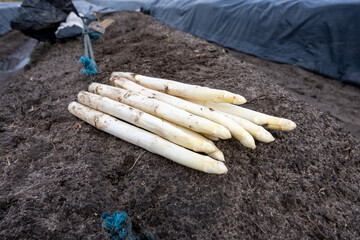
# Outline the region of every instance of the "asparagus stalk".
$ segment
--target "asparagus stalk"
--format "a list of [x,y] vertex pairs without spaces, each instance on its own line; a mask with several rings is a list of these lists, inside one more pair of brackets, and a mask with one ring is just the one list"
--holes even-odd
[[269,132],[261,126],[257,125],[250,121],[231,114],[225,113],[218,111],[221,114],[229,118],[230,118],[239,124],[255,138],[256,140],[267,143],[274,141],[275,139],[270,132]]
[[229,118],[210,108],[205,107],[170,95],[146,88],[124,78],[120,78],[113,75],[110,82],[116,86],[138,93],[145,96],[153,98],[171,105],[177,108],[182,109],[188,112],[208,119],[224,126],[230,131],[232,135],[236,138],[245,146],[253,149],[256,147],[254,139],[243,127],[230,118]]
[[204,134],[200,134],[202,135],[206,138],[211,140],[212,141],[217,141],[220,139],[217,137],[215,137],[211,135],[203,133]]
[[105,114],[76,102],[71,102],[68,107],[68,111],[77,117],[97,128],[121,139],[136,145],[180,164],[203,172],[217,174],[222,174],[227,172],[227,169],[223,162],[217,161],[209,157],[193,152],[146,131],[132,125],[128,124],[106,114]]
[[222,161],[225,161],[223,153],[218,149],[216,151],[209,153],[207,153],[211,158]]
[[292,121],[288,119],[281,118],[272,116],[265,114],[252,110],[246,108],[225,103],[215,103],[204,101],[201,102],[197,101],[197,103],[217,110],[237,116],[245,119],[269,129],[288,131],[290,131],[296,128],[296,124]]
[[[205,152],[206,154],[215,159],[221,161],[225,161],[224,154],[218,149],[214,143],[207,138],[205,137],[201,134],[199,134],[189,129],[181,127],[182,126],[174,125],[176,126],[181,129],[181,130],[194,137],[204,141],[210,141],[213,147],[215,147],[215,151],[209,152]],[[215,138],[217,137],[213,136],[211,137]]]
[[214,143],[197,133],[191,131],[153,116],[144,112],[121,103],[110,99],[106,97],[102,97],[98,95],[83,91],[81,91],[77,97],[79,103],[108,114],[147,130],[155,134],[179,145],[190,149],[199,152],[211,153],[218,150]]
[[125,72],[115,72],[111,75],[114,77],[123,77],[135,82],[143,86],[169,94],[185,98],[193,99],[210,101],[215,102],[221,102],[237,104],[242,104],[246,102],[246,100],[242,95],[232,93],[228,91],[223,90],[213,89],[206,87],[195,85],[186,84],[170,80],[163,79],[144,76],[137,74]]
[[117,101],[122,102],[133,107],[166,120],[197,132],[210,134],[218,137],[223,139],[227,139],[231,137],[230,132],[223,126],[219,124],[213,122],[205,118],[193,115],[187,112],[155,99],[139,95],[134,92],[102,84],[92,83],[89,87],[89,92],[95,93],[99,95],[107,97]]

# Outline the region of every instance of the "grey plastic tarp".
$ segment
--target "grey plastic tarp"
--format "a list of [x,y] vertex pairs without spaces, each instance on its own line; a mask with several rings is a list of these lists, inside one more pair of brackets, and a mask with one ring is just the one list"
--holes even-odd
[[157,19],[169,25],[208,40],[233,49],[260,57],[267,60],[297,65],[306,69],[332,77],[341,81],[345,81],[360,85],[360,0],[325,0],[321,1],[307,0],[230,0],[226,1],[220,0],[184,0],[180,1],[158,0],[144,7],[146,11]]
[[11,20],[15,18],[17,16],[18,10],[21,4],[20,2],[8,2],[4,3],[0,3],[0,35],[4,34],[10,31],[11,30],[11,26],[10,24]]

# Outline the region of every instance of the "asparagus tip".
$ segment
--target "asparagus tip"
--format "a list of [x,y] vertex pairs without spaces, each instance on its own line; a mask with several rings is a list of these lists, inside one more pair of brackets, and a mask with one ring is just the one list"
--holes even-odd
[[239,95],[234,99],[234,104],[240,105],[241,104],[245,104],[247,101],[245,98]]
[[217,160],[221,161],[225,161],[225,159],[223,153],[218,149],[215,151],[207,154],[209,155],[209,156]]
[[279,123],[280,125],[282,130],[285,131],[290,131],[296,128],[297,127],[295,123],[293,121],[286,119],[281,119]]
[[219,174],[224,174],[228,172],[228,170],[224,163],[223,162],[215,161],[215,164],[206,164],[204,167],[204,172],[208,173]]
[[275,139],[272,135],[272,134],[267,131],[264,128],[263,131],[261,131],[257,134],[256,139],[262,142],[269,143],[274,141]]

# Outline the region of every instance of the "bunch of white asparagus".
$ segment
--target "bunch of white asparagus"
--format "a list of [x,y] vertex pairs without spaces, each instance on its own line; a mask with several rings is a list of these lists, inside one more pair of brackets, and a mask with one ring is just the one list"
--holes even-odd
[[[211,140],[228,139],[233,136],[245,146],[254,149],[256,140],[268,143],[274,141],[273,135],[264,128],[288,131],[294,129],[297,125],[292,121],[287,119],[275,117],[237,106],[246,102],[244,97],[227,91],[186,84],[164,79],[148,77],[136,74],[123,72],[114,72],[111,76],[110,82],[113,86],[96,83],[92,83],[88,88],[89,92],[81,91],[77,97],[78,102],[70,103],[68,109],[74,115],[101,130],[188,167],[209,173],[222,174],[227,172],[227,168],[224,164],[224,155]],[[195,152],[207,153],[207,156]]]

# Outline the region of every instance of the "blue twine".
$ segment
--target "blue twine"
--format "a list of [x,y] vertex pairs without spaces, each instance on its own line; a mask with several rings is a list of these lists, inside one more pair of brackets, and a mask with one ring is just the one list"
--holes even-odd
[[[139,239],[136,235],[132,233],[132,225],[130,217],[128,216],[126,212],[115,211],[111,217],[109,213],[105,212],[101,215],[104,220],[102,226],[106,229],[109,237],[113,240],[139,240]],[[143,232],[141,233],[140,234],[140,239],[145,240],[156,240],[153,234],[151,233]]]
[[83,64],[82,72],[86,74],[88,76],[92,76],[98,73],[93,51],[90,38],[89,35],[91,34],[84,21],[83,35],[84,37],[84,56],[81,57],[79,61],[80,62]]
[[102,226],[106,229],[109,237],[113,240],[139,240],[136,236],[132,234],[132,230],[131,228],[132,226],[130,218],[128,217],[126,212],[122,212],[118,211],[116,213],[115,211],[111,217],[107,212],[102,213],[102,217],[104,220]]
[[91,31],[90,36],[95,40],[93,41],[97,41],[101,36],[101,34],[100,33],[92,32]]
[[93,60],[89,59],[85,54],[83,57],[82,55],[79,61],[79,62],[83,64],[82,72],[86,74],[87,76],[91,76],[97,74],[98,72],[96,64]]

